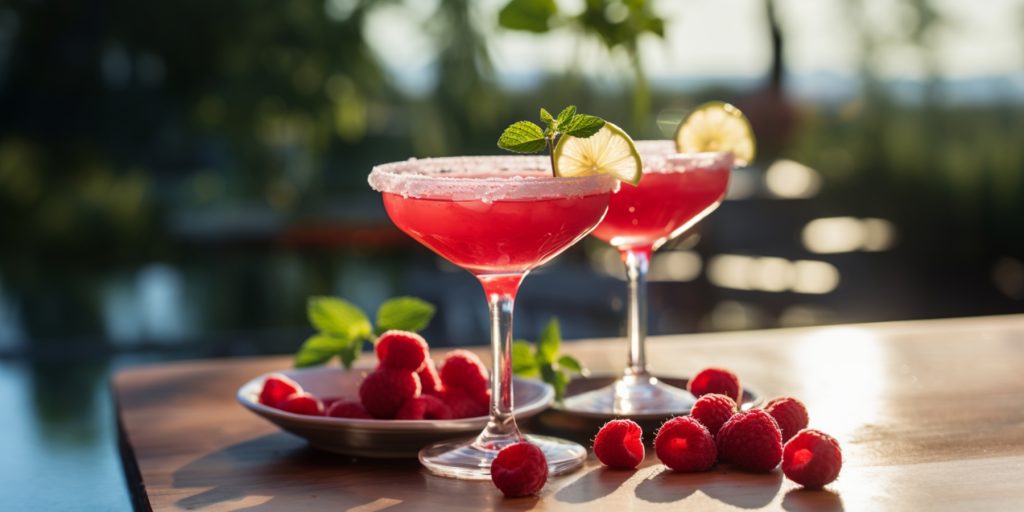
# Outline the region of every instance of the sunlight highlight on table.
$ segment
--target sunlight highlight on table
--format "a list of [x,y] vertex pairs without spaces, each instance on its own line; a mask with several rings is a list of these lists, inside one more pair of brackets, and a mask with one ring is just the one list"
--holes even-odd
[[847,440],[859,427],[878,421],[881,413],[879,409],[888,384],[886,380],[887,355],[878,338],[868,330],[851,327],[837,327],[817,331],[803,338],[799,347],[791,352],[796,372],[801,378],[803,389],[799,395],[814,414],[810,426],[830,433],[842,441]]

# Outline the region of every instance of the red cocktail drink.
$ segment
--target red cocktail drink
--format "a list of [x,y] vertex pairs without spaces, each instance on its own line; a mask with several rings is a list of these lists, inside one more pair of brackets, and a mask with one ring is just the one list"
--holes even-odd
[[[490,463],[502,447],[523,440],[512,413],[511,363],[513,299],[526,273],[556,256],[592,231],[605,215],[610,195],[619,182],[607,175],[570,178],[553,178],[546,158],[515,156],[497,157],[465,157],[413,160],[376,166],[368,179],[372,187],[382,193],[385,209],[397,227],[444,258],[476,275],[483,285],[491,315],[492,351],[490,420],[485,430],[473,439],[444,442],[429,446],[420,451],[419,459],[429,470],[444,476],[465,479],[490,479]],[[544,451],[551,474],[563,473],[580,467],[588,452],[577,443],[544,436],[526,436]]]
[[546,262],[590,232],[608,208],[609,193],[604,193],[569,197],[542,197],[492,201],[405,197],[390,193],[383,193],[384,205],[392,221],[404,232],[453,263],[475,274],[505,274],[525,272]]
[[674,154],[674,144],[668,141],[639,141],[637,146],[644,160],[644,173],[637,187],[624,185],[611,197],[608,214],[593,234],[619,250],[626,267],[629,286],[627,329],[630,343],[628,364],[622,377],[610,386],[567,398],[563,404],[566,409],[582,413],[650,419],[688,412],[695,399],[688,391],[663,384],[647,372],[645,354],[646,320],[646,275],[651,253],[666,242],[691,228],[720,205],[725,194],[733,161],[731,153]]
[[654,249],[687,230],[716,208],[725,194],[728,182],[730,164],[723,160],[712,160],[705,166],[691,168],[685,172],[646,172],[637,187],[623,186],[611,198],[607,215],[600,225],[593,231],[593,235],[621,250]]

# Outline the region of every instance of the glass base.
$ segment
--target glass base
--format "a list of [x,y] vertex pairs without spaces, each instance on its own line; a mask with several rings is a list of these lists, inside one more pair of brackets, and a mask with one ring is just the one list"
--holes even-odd
[[622,376],[612,384],[602,388],[566,398],[561,408],[567,411],[595,415],[636,416],[681,415],[689,412],[696,399],[689,391],[668,385],[649,375]]
[[[418,455],[420,462],[433,473],[445,477],[467,480],[490,480],[490,465],[500,449],[520,440],[514,437],[505,442],[493,443],[486,447],[477,442],[477,438],[472,438],[440,442],[423,448]],[[587,450],[579,444],[562,439],[544,436],[526,435],[525,439],[541,448],[547,459],[550,475],[568,473],[581,467],[587,456]]]

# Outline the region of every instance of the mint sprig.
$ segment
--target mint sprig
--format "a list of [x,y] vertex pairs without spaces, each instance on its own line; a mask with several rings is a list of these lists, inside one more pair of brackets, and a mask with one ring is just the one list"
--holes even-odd
[[513,343],[512,350],[513,374],[525,377],[539,377],[554,388],[556,401],[561,401],[564,396],[565,390],[570,379],[569,372],[586,375],[587,371],[576,358],[567,354],[559,355],[561,340],[560,326],[557,318],[552,318],[541,333],[535,348],[530,342],[523,340],[517,340]]
[[540,108],[540,119],[545,125],[545,129],[530,121],[517,121],[506,128],[498,139],[498,147],[512,152],[528,154],[539,153],[546,148],[551,156],[558,138],[564,135],[569,135],[582,138],[587,138],[598,132],[605,125],[605,120],[595,116],[577,113],[576,106],[570,105],[562,110],[557,117],[553,116],[544,108]]
[[377,336],[388,330],[404,330],[418,332],[427,326],[435,313],[435,306],[416,297],[399,297],[387,300],[379,307],[376,317],[376,329],[372,326],[368,317],[360,308],[349,302],[339,298],[323,296],[313,296],[307,302],[307,317],[317,333],[306,340],[295,355],[294,367],[304,367],[324,364],[337,355],[345,368],[349,369],[362,350],[365,341],[376,342]]

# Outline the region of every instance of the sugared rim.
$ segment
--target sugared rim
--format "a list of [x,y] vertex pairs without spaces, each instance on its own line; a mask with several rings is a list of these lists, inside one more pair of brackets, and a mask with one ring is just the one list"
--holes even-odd
[[640,140],[635,143],[643,161],[643,173],[675,173],[709,167],[727,167],[731,169],[733,165],[733,155],[729,152],[677,153],[674,142],[670,140]]
[[474,156],[414,159],[374,166],[368,178],[369,185],[378,192],[398,194],[407,197],[459,200],[481,200],[485,202],[512,200],[586,196],[615,190],[618,182],[614,177],[603,175],[566,178],[551,176],[549,158],[533,156]]

